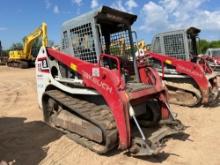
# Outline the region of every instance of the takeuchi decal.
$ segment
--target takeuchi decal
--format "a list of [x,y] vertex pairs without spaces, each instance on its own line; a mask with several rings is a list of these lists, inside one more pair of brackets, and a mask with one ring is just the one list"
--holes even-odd
[[111,94],[112,92],[112,87],[111,87],[107,84],[104,82],[100,80],[95,77],[91,76],[91,75],[84,71],[82,71],[82,74],[85,78],[90,80],[95,84],[105,90]]

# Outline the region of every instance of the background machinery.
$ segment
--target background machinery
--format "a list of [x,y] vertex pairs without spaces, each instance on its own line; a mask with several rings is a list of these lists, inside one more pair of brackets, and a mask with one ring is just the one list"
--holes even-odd
[[23,49],[21,50],[14,50],[9,52],[9,58],[7,64],[8,66],[13,67],[26,68],[30,67],[33,63],[35,59],[32,55],[31,53],[32,49],[32,45],[34,41],[40,37],[42,37],[42,46],[47,46],[48,39],[47,36],[47,27],[46,23],[42,23],[42,25],[36,29],[34,29],[36,30],[25,37],[23,45]]
[[217,77],[217,83],[220,91],[220,48],[208,48],[204,56],[203,54],[201,57],[202,58],[207,61],[210,66],[211,66],[214,71],[216,71],[218,76]]
[[2,61],[2,48],[1,39],[0,41],[0,66],[3,62]]
[[2,48],[1,39],[0,42],[0,56],[2,56]]
[[207,61],[203,58],[198,57],[198,54],[196,44],[196,40],[200,31],[199,29],[192,27],[188,29],[167,32],[158,34],[154,36],[151,47],[151,52],[147,53],[150,58],[151,56],[151,61],[154,67],[156,67],[160,73],[166,85],[169,90],[169,100],[171,103],[188,106],[193,106],[201,104],[208,105],[214,105],[218,102],[219,92],[218,78],[216,73],[212,69],[209,65]]
[[165,32],[164,33],[160,33],[155,35],[152,43],[152,50],[153,52],[165,54],[176,58],[194,62],[196,62],[198,58],[200,60],[201,58],[207,61],[210,67],[211,66],[212,67],[214,71],[218,71],[220,67],[220,59],[219,61],[220,53],[220,48],[208,48],[205,54],[206,55],[198,54],[199,40],[199,34],[201,30],[197,28],[193,27],[189,27],[191,28]]
[[[167,102],[166,91],[157,72],[152,68],[147,66],[145,62],[135,60],[132,37],[131,26],[138,16],[133,15],[104,6],[95,11],[80,16],[65,22],[62,27],[62,47],[60,51],[49,48],[42,47],[36,59],[36,72],[38,96],[39,104],[43,111],[45,121],[51,126],[62,131],[69,137],[78,143],[100,154],[104,154],[116,147],[123,150],[128,149],[132,155],[140,156],[157,154],[160,150],[164,138],[171,135],[183,133],[184,127],[173,115]],[[122,37],[125,45],[131,49],[126,49],[123,55],[120,48],[121,44],[115,41],[122,42]],[[122,53],[118,56],[117,51]]]
[[198,54],[199,40],[199,34],[201,30],[197,28],[193,27],[189,27],[191,28],[179,30],[166,32],[157,34],[155,35],[152,43],[152,47],[151,47],[153,52],[165,54],[174,57],[178,59],[182,59],[188,61],[196,62],[199,60],[206,60],[206,61],[213,70],[218,72],[220,69],[220,48],[208,48],[205,54]]
[[214,70],[218,72],[220,72],[220,48],[208,48],[205,54],[206,55],[201,57],[205,58],[209,63],[209,64],[213,69]]
[[1,41],[0,39],[0,65],[5,65],[7,63],[7,59],[8,59],[5,52],[3,51]]
[[2,44],[0,39],[0,65],[5,65],[7,61],[7,57],[5,57],[3,52],[2,49]]
[[198,40],[198,36],[200,32],[200,29],[193,27],[189,27],[191,28],[172,31],[165,32],[156,34],[153,38],[151,45],[151,51],[155,52],[156,53],[165,54],[174,58],[179,59],[190,61],[194,58],[197,58],[198,54],[197,45],[196,41]]

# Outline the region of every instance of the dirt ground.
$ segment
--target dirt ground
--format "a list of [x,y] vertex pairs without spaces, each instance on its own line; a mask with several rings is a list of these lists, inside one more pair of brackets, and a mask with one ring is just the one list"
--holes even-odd
[[186,125],[190,127],[185,131],[189,136],[187,139],[183,140],[172,139],[167,142],[167,146],[162,150],[165,152],[153,157],[135,158],[127,156],[123,152],[115,151],[107,156],[100,156],[81,146],[70,140],[59,132],[49,127],[42,122],[42,115],[41,111],[38,107],[37,102],[35,78],[35,73],[34,69],[24,69],[26,70],[4,67],[6,66],[0,66],[0,159],[12,163],[10,164],[33,165],[37,164],[48,165],[65,165],[70,164],[85,165],[89,164],[102,165],[120,165],[124,164],[129,165],[147,165],[158,164],[171,165],[175,164],[182,165],[220,165],[220,106],[213,108],[206,108],[202,107],[194,108],[189,108],[172,105],[172,109],[178,113],[178,118]]

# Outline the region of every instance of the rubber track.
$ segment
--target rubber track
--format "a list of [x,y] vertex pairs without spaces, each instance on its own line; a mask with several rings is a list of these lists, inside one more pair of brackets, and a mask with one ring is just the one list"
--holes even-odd
[[[178,104],[180,105],[190,106],[194,106],[200,103],[202,98],[201,92],[191,84],[185,83],[176,83],[168,81],[165,80],[165,82],[164,80],[165,84],[168,88],[170,91],[169,87],[173,87],[174,88],[183,90],[187,92],[192,93],[196,96],[197,100],[197,101],[193,103],[195,104],[188,104],[186,103],[187,101],[184,103],[184,100],[182,104]],[[177,104],[179,103],[175,103]]]
[[67,134],[67,136],[75,141],[80,144],[100,154],[103,154],[109,151],[115,147],[118,143],[118,135],[116,127],[116,124],[112,114],[110,110],[107,106],[99,105],[83,100],[78,99],[71,96],[59,90],[52,90],[45,92],[45,94],[54,100],[65,109],[68,109],[71,113],[71,111],[75,113],[79,116],[88,121],[99,127],[103,132],[103,135],[105,140],[104,144],[99,144],[86,138],[74,133],[67,131],[69,130],[65,130],[62,128],[56,128]]

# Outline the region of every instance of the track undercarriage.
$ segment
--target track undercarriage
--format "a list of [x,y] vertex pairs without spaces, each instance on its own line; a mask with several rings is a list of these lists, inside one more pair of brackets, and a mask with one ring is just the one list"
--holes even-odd
[[113,148],[117,145],[117,136],[118,136],[115,122],[113,117],[108,107],[104,106],[99,106],[93,103],[87,101],[74,98],[58,90],[52,90],[47,92],[46,92],[44,96],[47,100],[44,104],[44,112],[45,120],[49,125],[58,129],[65,133],[69,137],[78,143],[90,149],[91,150],[101,154],[105,153]]
[[177,83],[166,81],[164,81],[164,82],[168,89],[169,98],[169,102],[173,104],[181,105],[186,106],[194,106],[198,104],[201,101],[202,97],[200,91],[191,84],[187,83]]
[[[219,97],[219,93],[218,86],[216,85],[210,88],[209,91],[203,92],[198,89],[197,85],[188,79],[179,79],[181,80],[176,79],[175,81],[171,80],[164,80],[164,82],[168,89],[169,99],[169,101],[170,103],[179,105],[193,107],[193,106],[197,106],[202,104],[205,106],[213,106],[217,104],[218,102]],[[204,101],[204,97],[207,97],[206,100],[206,102],[202,102]],[[204,96],[204,94],[205,92],[206,96]]]
[[[59,90],[52,90],[44,93],[44,98],[45,102],[43,104],[44,108],[44,113],[45,121],[51,126],[59,130],[64,133],[68,137],[78,143],[82,145],[99,154],[105,154],[114,148],[118,145],[118,134],[115,121],[109,108],[105,105],[97,105],[94,103],[74,97],[63,92]],[[146,138],[144,141],[134,123],[132,129],[132,137],[133,135],[132,145],[128,151],[134,156],[142,156],[149,155],[158,154],[164,145],[165,141],[168,136],[181,133],[184,129],[184,127],[179,121],[165,120],[160,120],[161,115],[159,111],[155,112],[152,111],[151,117],[144,115],[138,117],[138,120],[143,131]],[[149,127],[151,127],[151,132],[149,128]]]
[[218,82],[219,76],[207,65],[205,61],[201,60],[196,63],[179,59],[165,55],[155,53],[151,52],[145,52],[145,56],[139,57],[141,61],[142,60],[150,61],[151,65],[156,68],[157,68],[164,83],[168,89],[169,98],[169,102],[174,104],[193,107],[194,106],[202,105],[207,106],[214,106],[218,104],[220,92],[219,89],[220,85]]
[[13,61],[8,61],[7,64],[7,66],[12,67],[20,68],[25,69],[30,67],[31,66],[31,62],[29,61],[19,60],[15,60],[17,61],[11,60]]

